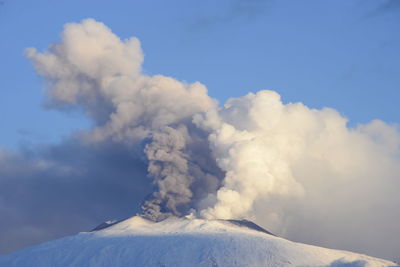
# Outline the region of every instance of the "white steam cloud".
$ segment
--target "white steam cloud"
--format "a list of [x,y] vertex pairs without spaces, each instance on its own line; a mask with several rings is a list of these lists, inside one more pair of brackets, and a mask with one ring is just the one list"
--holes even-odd
[[[397,191],[400,185],[400,134],[397,128],[378,120],[353,128],[347,127],[345,118],[333,109],[325,108],[321,110],[311,109],[300,103],[283,104],[275,91],[264,91],[229,100],[221,107],[207,95],[207,88],[199,82],[188,84],[163,75],[148,76],[141,72],[143,57],[139,41],[135,38],[122,41],[101,23],[88,19],[78,23],[66,24],[60,43],[54,44],[44,54],[30,48],[27,53],[39,74],[48,82],[48,106],[56,109],[77,108],[83,110],[94,122],[94,128],[81,134],[82,139],[89,142],[108,140],[132,146],[141,146],[148,162],[148,176],[154,180],[155,192],[142,204],[145,215],[154,219],[161,219],[171,214],[179,216],[191,214],[207,218],[250,218],[276,232],[295,239],[317,243],[327,239],[330,246],[353,247],[357,245],[366,252],[380,250],[373,238],[379,238],[396,248],[394,236],[400,236],[396,223],[400,218],[400,195]],[[337,231],[342,231],[342,239],[338,236]],[[375,227],[378,222],[384,230]],[[352,235],[350,242],[345,235]],[[366,230],[370,234],[362,235]]]

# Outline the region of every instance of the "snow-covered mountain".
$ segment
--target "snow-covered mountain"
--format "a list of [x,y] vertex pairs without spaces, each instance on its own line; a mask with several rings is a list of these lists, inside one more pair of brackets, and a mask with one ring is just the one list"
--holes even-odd
[[93,266],[97,267],[142,266],[182,266],[186,267],[195,266],[329,266],[333,267],[388,266],[396,266],[393,262],[350,252],[328,249],[294,242],[275,236],[258,226],[248,221],[238,221],[210,220],[179,218],[170,218],[160,222],[149,221],[138,216],[116,223],[106,223],[91,232],[86,232],[52,241],[9,254],[0,256],[0,267],[32,267],[36,266],[45,267],[70,266],[79,267],[86,267]]

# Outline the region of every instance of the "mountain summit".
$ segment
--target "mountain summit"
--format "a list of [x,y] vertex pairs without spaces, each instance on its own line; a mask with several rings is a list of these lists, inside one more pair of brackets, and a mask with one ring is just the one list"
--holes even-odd
[[91,232],[85,232],[45,243],[6,255],[0,255],[0,266],[15,267],[37,266],[44,267],[71,266],[79,267],[138,266],[230,266],[324,266],[336,267],[385,266],[395,266],[393,262],[350,252],[328,249],[294,242],[275,236],[264,229],[249,221],[229,220],[210,220],[179,218],[172,217],[160,222],[149,221],[139,216],[135,216],[120,222],[104,223]]

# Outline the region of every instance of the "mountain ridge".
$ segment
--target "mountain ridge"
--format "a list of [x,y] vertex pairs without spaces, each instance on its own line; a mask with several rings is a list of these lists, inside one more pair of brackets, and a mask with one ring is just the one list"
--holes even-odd
[[94,266],[98,267],[107,266],[224,266],[296,266],[365,267],[395,266],[395,263],[389,261],[351,252],[329,249],[293,242],[271,234],[262,231],[245,226],[247,225],[257,225],[249,221],[207,220],[170,217],[160,222],[153,222],[139,216],[135,216],[119,222],[110,222],[108,227],[95,231],[82,233],[48,242],[6,255],[0,255],[0,266],[8,267],[37,266],[43,267],[74,266]]

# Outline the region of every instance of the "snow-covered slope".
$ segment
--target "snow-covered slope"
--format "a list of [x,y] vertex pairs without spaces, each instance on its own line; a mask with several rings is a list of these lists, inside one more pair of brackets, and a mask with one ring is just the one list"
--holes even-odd
[[395,266],[393,262],[383,260],[349,252],[328,249],[292,242],[261,231],[249,228],[252,224],[248,222],[242,224],[237,221],[208,220],[173,218],[155,223],[136,216],[97,231],[81,233],[77,235],[63,238],[6,255],[0,255],[0,266],[9,267],[16,266],[20,267],[35,266],[45,267],[68,266],[96,267],[109,266],[115,267],[122,266],[225,266],[333,266]]

